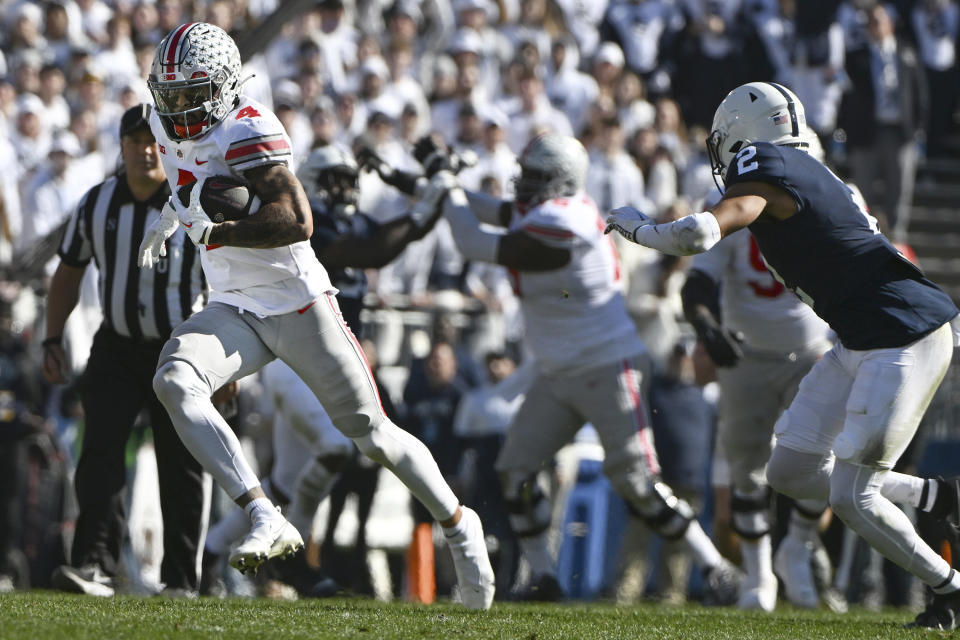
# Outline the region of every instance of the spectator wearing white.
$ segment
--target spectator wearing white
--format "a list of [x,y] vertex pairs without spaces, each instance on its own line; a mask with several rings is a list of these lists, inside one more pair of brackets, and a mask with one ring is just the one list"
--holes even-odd
[[645,178],[645,188],[646,202],[658,213],[674,202],[677,196],[677,171],[669,152],[661,143],[661,138],[655,129],[646,128],[638,130],[630,140],[630,151]]
[[600,94],[607,99],[612,101],[616,91],[616,86],[623,71],[625,63],[624,54],[620,47],[612,42],[604,42],[598,49],[591,62],[591,73],[597,83]]
[[669,48],[671,43],[685,26],[685,20],[677,2],[666,0],[649,0],[639,3],[626,0],[613,0],[604,16],[600,34],[618,43],[623,49],[627,66],[652,84],[652,88],[658,95],[667,92],[671,87],[670,74],[662,48]]
[[386,50],[386,63],[389,70],[388,83],[383,92],[402,105],[411,105],[415,108],[418,118],[418,126],[417,137],[426,133],[430,128],[430,106],[426,98],[422,84],[414,77],[413,60],[413,50],[410,42],[399,40],[392,40]]
[[545,82],[546,93],[554,107],[564,111],[575,133],[581,131],[586,124],[589,107],[597,98],[599,90],[596,80],[591,76],[579,70],[580,56],[575,40],[570,35],[563,35],[554,40],[550,52],[549,74]]
[[620,122],[614,115],[597,124],[596,144],[590,148],[586,185],[586,192],[597,204],[600,211],[607,211],[630,202],[644,202],[649,209],[644,190],[644,177],[633,158],[625,151],[623,130]]
[[480,145],[474,147],[477,153],[477,160],[474,166],[463,169],[459,175],[462,184],[469,189],[479,191],[487,191],[483,187],[483,179],[492,179],[497,187],[496,197],[510,200],[514,193],[513,179],[519,171],[516,155],[506,142],[506,128],[508,121],[507,116],[497,109],[491,106],[478,115],[482,126]]
[[357,109],[368,118],[375,112],[383,113],[392,120],[396,120],[399,116],[403,103],[396,100],[395,96],[386,93],[385,89],[389,79],[389,70],[385,61],[379,56],[370,56],[362,63],[359,69],[358,103]]
[[638,74],[631,71],[625,71],[621,76],[616,86],[615,100],[618,116],[622,124],[627,137],[632,136],[638,129],[653,126],[656,112],[654,107],[646,98],[645,84]]
[[24,205],[28,215],[24,218],[22,232],[18,241],[18,251],[22,251],[32,246],[56,230],[69,215],[87,189],[96,184],[100,176],[92,176],[92,181],[79,174],[73,164],[74,159],[81,155],[82,150],[75,136],[68,131],[58,131],[53,137],[49,148],[48,159],[27,184],[24,190]]
[[17,112],[17,91],[12,79],[9,75],[0,75],[0,137],[5,139],[9,137],[11,131],[15,128],[15,124]]
[[[83,37],[79,23],[75,29],[71,30],[70,18],[65,3],[57,1],[46,4],[44,16],[44,34],[47,44],[46,50],[52,57],[54,63],[58,66],[63,67],[68,63],[72,47],[81,42]],[[79,22],[79,11],[75,15]]]
[[74,109],[90,109],[96,113],[98,126],[102,138],[110,140],[119,149],[119,142],[116,135],[116,127],[122,115],[122,107],[108,98],[105,82],[105,73],[103,69],[92,64],[83,69],[70,106]]
[[16,129],[9,137],[16,151],[17,163],[12,169],[17,172],[21,187],[21,194],[24,180],[46,160],[50,145],[50,130],[43,121],[46,110],[41,99],[32,93],[27,93],[20,96],[17,101]]
[[567,116],[562,112],[552,106],[544,91],[543,82],[538,71],[529,68],[521,71],[519,79],[520,104],[517,109],[507,114],[509,118],[507,129],[507,143],[514,152],[519,154],[535,132],[549,131],[562,135],[572,135],[573,131]]
[[455,61],[457,72],[453,94],[447,98],[433,102],[431,112],[431,129],[440,132],[452,132],[456,130],[460,107],[469,102],[481,109],[488,104],[490,94],[480,83],[479,53],[480,49],[479,35],[469,30],[461,30],[457,34],[449,52]]
[[95,114],[87,108],[74,113],[69,122],[69,131],[76,137],[81,149],[80,155],[73,161],[81,175],[89,176],[97,182],[101,181],[106,175],[116,170],[119,158],[118,156],[106,157],[100,147],[100,136],[97,127]]
[[[18,185],[18,171],[9,169],[0,172],[0,212],[2,216],[0,227],[0,265],[6,266],[11,264],[13,256],[13,244],[21,234],[22,222],[19,190]],[[0,167],[17,167],[17,156],[14,147],[5,135],[0,135]]]
[[322,50],[327,77],[333,90],[338,93],[348,90],[347,73],[357,65],[357,44],[360,36],[357,31],[345,18],[345,8],[343,0],[320,0],[317,5],[320,23],[320,32],[317,36]]
[[42,66],[39,75],[38,97],[43,101],[46,111],[44,118],[52,129],[59,129],[66,128],[70,122],[70,108],[64,96],[66,88],[66,81],[63,71],[52,63]]
[[342,94],[335,95],[335,110],[339,131],[337,142],[348,148],[352,147],[354,139],[365,131],[367,125],[364,110],[358,108],[356,95],[350,91]]
[[321,95],[316,101],[310,117],[313,144],[314,148],[330,145],[338,141],[339,129],[334,102],[329,96]]
[[512,46],[515,53],[523,43],[534,43],[541,59],[546,59],[550,54],[552,40],[548,18],[547,0],[520,0],[519,15],[516,22],[508,23],[500,30]]
[[9,13],[13,16],[12,24],[6,32],[5,47],[10,53],[15,54],[28,50],[40,51],[45,50],[46,42],[41,32],[43,21],[43,11],[38,4],[24,1],[14,10]]
[[41,51],[32,49],[24,49],[17,53],[13,61],[14,82],[19,93],[37,93],[39,90],[39,72],[44,63],[44,56]]
[[952,119],[958,96],[956,45],[960,31],[960,9],[957,4],[948,0],[924,0],[915,5],[911,14],[911,20],[930,93],[930,111],[927,129],[927,152],[931,155],[939,155],[942,150],[942,142],[953,125]]
[[296,170],[307,157],[313,146],[313,134],[311,125],[309,120],[303,112],[302,94],[299,85],[291,80],[280,80],[273,89],[273,95],[274,113],[280,120],[291,139],[292,145],[292,167]]
[[109,20],[106,26],[107,32],[107,43],[94,55],[94,63],[99,68],[111,70],[108,79],[111,91],[118,91],[120,87],[132,81],[137,81],[142,85],[144,76],[141,72],[131,38],[131,26],[129,20],[123,14],[117,14]]
[[478,36],[479,48],[478,52],[481,77],[481,82],[490,95],[495,95],[499,81],[501,66],[511,59],[513,48],[509,40],[494,26],[499,18],[499,8],[490,0],[452,0],[457,19],[457,23],[460,28],[451,43],[451,48],[463,31],[470,31]]
[[822,137],[831,135],[836,126],[838,110],[845,78],[844,72],[845,54],[843,29],[839,23],[814,3],[797,3],[794,17],[796,31],[792,53],[791,87],[805,106],[807,124]]
[[682,170],[687,164],[690,153],[690,140],[680,108],[676,101],[670,98],[661,98],[656,101],[655,107],[654,126],[658,133],[660,145],[668,150],[673,161],[677,168]]
[[97,43],[102,45],[107,43],[107,31],[106,27],[107,23],[114,15],[113,9],[101,0],[77,0],[76,5],[80,12],[81,20],[80,25],[83,32],[88,38]]
[[599,34],[600,26],[609,5],[609,0],[597,0],[590,2],[584,2],[580,0],[554,0],[560,8],[569,31],[576,39],[581,52],[584,58],[590,58],[595,52],[601,39]]

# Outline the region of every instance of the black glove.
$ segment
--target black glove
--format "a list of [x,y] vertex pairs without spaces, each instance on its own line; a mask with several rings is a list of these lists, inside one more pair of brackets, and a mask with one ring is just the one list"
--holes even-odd
[[744,356],[740,346],[743,341],[742,335],[731,331],[717,324],[712,324],[701,323],[700,327],[696,327],[698,336],[716,366],[721,367],[732,367]]
[[383,182],[394,187],[408,195],[415,195],[416,183],[419,176],[393,168],[382,159],[374,150],[367,146],[359,146],[355,154],[359,167],[363,170],[376,172]]
[[415,144],[413,150],[413,156],[424,168],[425,174],[428,179],[442,170],[454,171],[449,152],[440,134],[431,134],[420,138]]

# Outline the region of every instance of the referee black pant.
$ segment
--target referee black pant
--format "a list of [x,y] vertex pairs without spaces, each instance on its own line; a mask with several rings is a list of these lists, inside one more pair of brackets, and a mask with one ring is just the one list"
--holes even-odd
[[74,567],[97,563],[109,576],[116,573],[124,531],[125,517],[123,500],[126,478],[125,451],[136,418],[142,409],[149,408],[158,468],[160,504],[163,521],[163,558],[160,578],[167,588],[197,590],[198,549],[203,525],[203,469],[182,444],[164,408],[155,395],[151,384],[164,340],[139,341],[124,337],[103,326],[94,338],[87,367],[79,387],[85,416],[82,447],[75,478],[79,509],[71,556]]

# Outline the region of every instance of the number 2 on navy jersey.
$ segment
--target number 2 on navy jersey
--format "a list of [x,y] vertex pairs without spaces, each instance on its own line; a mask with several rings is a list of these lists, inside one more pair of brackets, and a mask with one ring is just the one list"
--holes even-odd
[[756,160],[752,160],[757,152],[755,146],[749,146],[740,150],[735,157],[737,161],[738,175],[742,175],[751,171],[758,169],[759,165]]

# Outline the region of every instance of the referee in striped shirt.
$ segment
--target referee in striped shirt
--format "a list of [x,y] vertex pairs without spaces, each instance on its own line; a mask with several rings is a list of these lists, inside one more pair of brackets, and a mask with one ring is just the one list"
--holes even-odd
[[167,242],[167,254],[154,269],[138,269],[136,256],[146,227],[158,216],[170,193],[156,143],[148,125],[149,105],[141,104],[124,112],[120,124],[122,167],[118,173],[89,190],[70,219],[58,252],[61,259],[49,289],[43,357],[43,372],[50,383],[63,384],[67,379],[67,361],[61,340],[65,322],[77,303],[81,281],[92,258],[99,272],[99,294],[104,320],[94,339],[87,367],[79,386],[86,419],[75,483],[79,508],[70,563],[55,570],[53,578],[55,588],[103,596],[112,596],[124,530],[125,447],[136,418],[143,408],[149,409],[157,460],[164,543],[161,579],[170,595],[196,593],[198,586],[198,547],[203,527],[204,509],[202,468],[185,449],[151,386],[160,352],[172,329],[204,305],[205,287],[197,249],[180,228]]

